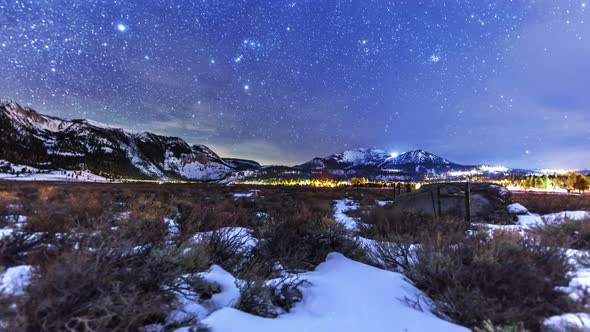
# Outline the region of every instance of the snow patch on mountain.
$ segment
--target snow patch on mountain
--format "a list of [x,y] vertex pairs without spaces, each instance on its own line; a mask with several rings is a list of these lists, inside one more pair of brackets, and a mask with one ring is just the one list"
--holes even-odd
[[[177,178],[206,181],[223,179],[238,168],[230,165],[204,145],[190,145],[180,138],[163,136],[148,132],[135,132],[85,119],[73,120],[66,120],[40,114],[13,101],[0,101],[0,139],[10,145],[12,149],[6,156],[0,154],[0,158],[13,158],[15,163],[24,163],[29,160],[40,160],[38,168],[46,168],[42,165],[57,161],[65,168],[76,169],[82,164],[97,173],[107,172],[117,176],[164,179]],[[237,162],[241,170],[257,166],[255,162],[243,160]],[[34,150],[35,156],[26,156],[26,151]]]
[[403,153],[396,157],[390,157],[385,160],[383,164],[392,165],[396,165],[413,164],[417,165],[428,164],[433,164],[446,165],[451,164],[451,162],[443,158],[430,153],[420,149]]
[[354,150],[348,150],[341,153],[333,156],[334,159],[340,162],[350,164],[351,166],[366,165],[376,164],[384,158],[388,158],[390,154],[384,150],[372,148],[367,149],[362,148]]

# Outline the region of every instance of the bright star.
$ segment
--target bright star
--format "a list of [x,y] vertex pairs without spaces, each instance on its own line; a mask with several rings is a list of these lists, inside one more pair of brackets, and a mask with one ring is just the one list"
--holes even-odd
[[121,32],[125,32],[127,30],[127,26],[121,23],[117,25],[117,30]]
[[435,54],[432,54],[429,59],[430,62],[436,63],[440,61],[440,56]]
[[249,85],[244,85],[244,90],[247,90],[245,91],[249,90],[250,86],[249,88]]

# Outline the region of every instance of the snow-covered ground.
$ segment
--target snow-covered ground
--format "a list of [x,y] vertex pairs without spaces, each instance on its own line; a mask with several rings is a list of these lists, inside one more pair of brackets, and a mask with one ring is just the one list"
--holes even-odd
[[[193,315],[213,331],[270,331],[288,332],[293,331],[337,331],[341,332],[372,331],[468,331],[468,329],[444,320],[434,315],[427,296],[411,284],[402,274],[377,268],[349,259],[338,253],[331,253],[315,270],[291,276],[308,282],[299,285],[303,300],[296,304],[289,313],[284,313],[275,318],[263,318],[236,309],[240,296],[238,285],[241,281],[217,265],[213,265],[207,272],[200,274],[203,278],[219,287],[220,292],[213,294],[212,299],[204,300],[178,295],[180,306],[168,319],[177,322]],[[509,211],[518,217],[518,224],[512,225],[474,224],[492,230],[508,230],[526,233],[530,228],[548,223],[558,223],[567,220],[580,220],[588,217],[589,213],[585,211],[569,211],[541,216],[530,213],[523,205],[509,205]],[[561,289],[575,300],[580,300],[581,296],[590,290],[590,269],[579,264],[578,258],[590,254],[586,251],[566,250],[574,268],[570,285]],[[26,264],[9,268],[0,275],[0,294],[23,295],[34,269]],[[564,332],[576,328],[586,330],[590,325],[590,315],[583,313],[570,313],[559,316],[547,317],[545,325]],[[360,205],[351,199],[334,200],[334,219],[351,230],[357,230],[358,220],[346,215],[347,211],[358,209]],[[240,227],[227,227],[217,230],[217,234],[227,237],[242,239],[240,250],[250,251],[260,241],[254,237],[251,229]],[[10,216],[9,226],[0,230],[0,238],[17,230],[26,220],[26,216]],[[180,230],[174,219],[165,219],[172,235]],[[214,234],[213,232],[201,232],[194,235],[194,241],[199,242]],[[375,246],[375,240],[355,238],[367,247]],[[232,194],[233,198],[252,197],[254,192]],[[186,326],[176,330],[188,332],[192,326]],[[267,218],[266,213],[260,216]]]
[[[304,273],[299,276],[309,282],[301,286],[304,299],[289,312],[273,319],[255,316],[230,307],[237,302],[239,295],[229,274],[216,266],[211,269],[208,280],[215,281],[222,286],[222,292],[213,298],[213,307],[206,308],[197,303],[186,303],[194,313],[200,316],[214,309],[202,322],[213,331],[271,332],[308,331],[372,331],[469,331],[465,328],[451,323],[434,316],[427,305],[420,301],[422,310],[410,304],[424,298],[424,294],[406,281],[403,275],[375,268],[349,259],[338,253],[332,253],[313,271]],[[177,331],[189,331],[188,326]]]
[[110,180],[92,173],[84,171],[54,170],[41,170],[30,166],[13,164],[4,160],[0,160],[0,169],[6,169],[10,170],[7,172],[0,171],[0,180],[32,181],[57,181],[80,182],[109,182]]
[[247,198],[258,197],[260,190],[254,189],[244,193],[233,193],[232,195],[234,199]]
[[[65,175],[63,171],[52,171],[45,173],[27,173],[21,174],[17,176],[13,174],[5,173],[0,173],[0,180],[32,181],[56,181],[79,182],[110,182],[110,180],[106,178],[87,172],[83,171],[81,172],[67,171]],[[80,175],[75,175],[80,173]]]
[[545,326],[552,331],[590,331],[590,314],[586,313],[569,313],[564,315],[554,316],[547,318],[544,322]]
[[389,205],[387,204],[391,204],[394,202],[391,200],[378,200],[376,201],[377,205],[382,206]]
[[32,271],[32,267],[29,265],[21,265],[8,268],[4,273],[0,274],[0,294],[13,295],[23,295],[25,289],[29,284],[31,276]]
[[359,208],[359,204],[349,199],[343,199],[341,200],[336,200],[334,208],[334,217],[335,221],[339,222],[345,225],[347,229],[352,230],[357,230],[357,220],[347,215],[346,212],[351,210],[355,210]]
[[[588,251],[568,249],[567,254],[571,264],[574,268],[570,274],[572,278],[569,285],[561,289],[571,297],[574,301],[582,301],[587,294],[590,294],[590,268],[581,265],[579,261],[590,254]],[[586,313],[567,313],[562,315],[554,316],[548,318],[543,322],[546,326],[556,331],[590,331],[590,314]]]
[[[179,321],[192,315],[213,331],[273,332],[304,331],[372,331],[469,331],[467,329],[444,320],[434,315],[426,295],[409,283],[403,275],[377,268],[349,259],[338,253],[332,253],[313,271],[291,275],[291,277],[307,281],[298,287],[302,293],[302,301],[296,304],[292,310],[275,318],[264,318],[235,309],[241,296],[237,285],[242,282],[217,265],[213,265],[208,272],[201,275],[204,279],[220,287],[220,292],[207,300],[192,299],[179,295],[180,308],[169,317],[169,321]],[[360,207],[357,203],[349,199],[335,201],[334,210],[334,219],[355,230],[357,219],[346,216],[345,212]],[[255,246],[259,239],[252,237],[252,230],[241,227],[226,227],[216,231],[223,236],[243,238],[241,249],[248,250]],[[211,236],[214,232],[200,232],[193,237],[198,242]],[[176,331],[188,332],[192,326],[185,326]],[[168,220],[169,227],[174,228],[174,222]],[[362,239],[370,245],[372,240]]]
[[586,211],[564,211],[562,212],[550,214],[544,215],[543,214],[542,218],[545,223],[558,223],[562,222],[566,220],[570,220],[577,221],[585,219],[590,219],[590,212]]
[[472,225],[492,230],[513,231],[519,232],[523,235],[526,231],[537,227],[541,227],[547,224],[555,224],[570,220],[577,221],[590,218],[590,212],[586,211],[565,211],[551,214],[541,215],[529,212],[525,207],[520,204],[516,203],[508,206],[508,211],[517,216],[517,223],[513,225],[503,225],[491,224],[475,223]]

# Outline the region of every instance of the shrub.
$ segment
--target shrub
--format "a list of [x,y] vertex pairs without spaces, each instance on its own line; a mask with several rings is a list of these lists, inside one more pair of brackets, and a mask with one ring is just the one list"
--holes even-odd
[[375,207],[372,211],[361,218],[360,234],[365,237],[393,242],[398,242],[401,238],[406,242],[414,243],[437,242],[454,243],[460,241],[463,237],[469,225],[460,219],[449,216],[445,216],[438,218],[416,211],[399,209],[391,205],[387,205],[382,207]]
[[495,325],[509,325],[522,322],[527,329],[540,330],[543,318],[573,310],[574,305],[567,295],[558,290],[557,286],[565,286],[569,283],[567,258],[561,250],[544,246],[540,246],[514,235],[496,233],[493,239],[487,242],[483,242],[477,239],[467,238],[457,245],[437,247],[433,246],[422,246],[416,253],[417,260],[408,274],[411,280],[433,300],[441,315],[449,317],[461,324],[469,326],[481,326],[486,319]]
[[514,193],[513,198],[516,202],[520,203],[530,211],[535,213],[544,214],[555,213],[564,211],[583,210],[590,210],[590,195],[574,195],[552,194],[528,193],[525,194],[521,193]]
[[276,280],[267,281],[262,278],[258,278],[242,280],[237,282],[238,287],[240,291],[240,300],[236,306],[239,310],[263,317],[274,318],[284,312],[288,312],[293,308],[296,303],[301,301],[303,296],[298,287],[307,281],[300,279],[287,276]]
[[228,228],[224,228],[202,234],[197,237],[197,241],[206,251],[212,263],[219,265],[224,269],[233,273],[238,273],[246,262],[251,259],[253,255],[252,250],[248,244],[250,237],[248,231],[234,231]]
[[415,259],[415,252],[416,248],[413,244],[412,238],[408,237],[394,235],[389,237],[373,241],[370,244],[366,246],[367,258],[371,264],[387,270],[399,272],[406,272],[410,270]]
[[136,330],[146,325],[165,322],[169,313],[176,305],[176,293],[189,288],[199,290],[204,281],[193,273],[204,271],[207,262],[203,253],[195,249],[186,252],[184,248],[172,247],[156,247],[152,246],[139,248],[128,242],[115,237],[89,237],[81,242],[77,249],[65,250],[48,262],[40,266],[38,273],[34,274],[24,302],[18,306],[19,321],[28,330],[44,331],[63,330]]
[[45,234],[38,234],[26,231],[15,231],[7,236],[2,237],[0,240],[0,266],[10,267],[15,265],[24,264],[29,257],[36,252],[44,250],[49,237]]
[[299,269],[310,270],[325,260],[328,253],[336,251],[353,258],[360,258],[365,254],[357,242],[353,240],[345,226],[328,218],[322,218],[318,220],[291,218],[284,218],[281,220],[275,221],[261,228],[255,236],[260,240],[254,251],[256,256],[270,262],[279,262],[286,270]]
[[490,321],[488,320],[483,323],[482,327],[476,327],[473,332],[526,332],[528,331],[521,322],[516,323],[508,325],[495,325]]
[[218,201],[213,201],[197,202],[182,200],[176,203],[177,209],[176,221],[179,226],[181,235],[186,239],[193,236],[196,232],[211,231],[224,227],[235,226],[244,226],[249,224],[251,218],[247,213],[245,208],[233,199],[225,199]]
[[534,231],[540,235],[541,243],[545,245],[584,250],[590,250],[590,218],[582,220],[566,220],[560,223],[548,224],[538,228]]

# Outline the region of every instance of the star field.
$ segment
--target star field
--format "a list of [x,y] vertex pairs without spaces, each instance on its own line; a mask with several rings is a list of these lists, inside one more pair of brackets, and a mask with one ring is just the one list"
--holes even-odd
[[222,155],[255,159],[265,163],[293,164],[347,149],[359,147],[379,147],[398,152],[420,147],[460,163],[496,163],[525,167],[588,167],[590,159],[587,147],[590,142],[590,4],[585,1],[554,0],[486,1],[293,1],[71,1],[61,0],[33,1],[0,1],[0,96],[26,104],[43,113],[72,118],[88,118],[110,124],[182,137],[190,142],[206,144]]

